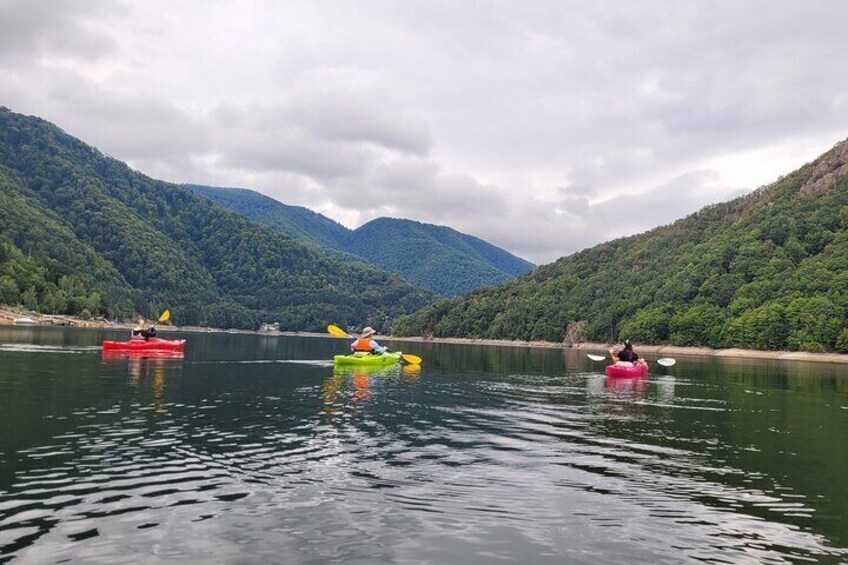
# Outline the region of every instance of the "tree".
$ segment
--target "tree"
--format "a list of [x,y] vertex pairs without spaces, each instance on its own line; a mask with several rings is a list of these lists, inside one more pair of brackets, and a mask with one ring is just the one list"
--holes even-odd
[[636,341],[648,343],[661,343],[667,340],[669,336],[669,321],[670,315],[673,310],[671,306],[658,306],[656,307],[643,309],[638,311],[631,317],[622,323],[619,334],[621,338],[626,338]]
[[726,310],[712,304],[698,304],[684,311],[679,312],[672,317],[669,326],[671,343],[680,346],[696,346],[705,345],[711,347],[721,347],[723,343],[722,336],[728,316]]
[[786,309],[781,304],[773,302],[745,312],[739,316],[731,319],[722,338],[725,345],[761,349],[782,349],[786,347],[789,330],[786,321]]
[[5,275],[0,277],[0,303],[10,305],[17,305],[18,303],[19,288],[15,282],[10,276]]
[[834,349],[836,342],[841,330],[844,313],[827,298],[822,296],[798,298],[789,303],[786,309],[786,320],[789,331],[787,345],[792,349],[797,349],[805,351],[821,351]]

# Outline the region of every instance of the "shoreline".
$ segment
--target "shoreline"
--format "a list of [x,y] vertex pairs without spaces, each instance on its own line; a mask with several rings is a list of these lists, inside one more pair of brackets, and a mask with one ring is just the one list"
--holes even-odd
[[[643,345],[637,344],[633,347],[641,354],[660,357],[673,357],[677,356],[692,357],[710,357],[732,359],[760,359],[794,361],[817,362],[844,364],[848,363],[848,354],[799,352],[793,351],[773,351],[742,349],[738,348],[716,349],[705,347],[685,347],[666,345]],[[420,343],[492,346],[505,347],[521,347],[528,348],[573,350],[598,353],[606,355],[610,344],[585,342],[569,345],[558,342],[484,339],[470,338],[435,338],[376,336],[381,340]]]
[[[667,345],[636,345],[639,353],[660,357],[689,356],[734,359],[759,359],[848,364],[848,354],[830,353],[816,353],[789,351],[768,351],[733,348],[715,349],[704,347],[683,347]],[[573,350],[607,354],[609,344],[585,342],[569,345],[559,342],[466,338],[409,337],[385,335],[376,335],[378,339],[384,341],[429,344],[445,344]],[[111,322],[100,319],[83,320],[72,316],[44,314],[23,309],[0,305],[0,326],[11,325],[22,327],[44,327],[57,326],[103,329],[129,330],[135,326],[131,323]],[[244,330],[156,324],[157,330],[163,332],[224,333],[252,335],[271,337],[301,337],[331,339],[341,339],[327,333],[317,332]],[[35,323],[24,325],[15,324],[14,319],[31,318]]]

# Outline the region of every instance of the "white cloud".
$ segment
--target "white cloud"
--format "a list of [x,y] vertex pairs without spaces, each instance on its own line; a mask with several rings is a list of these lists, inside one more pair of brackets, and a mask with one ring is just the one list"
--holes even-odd
[[848,46],[843,28],[848,9],[843,1],[677,4],[655,1],[542,1],[500,4],[405,2],[257,2],[246,4],[195,2],[35,2],[0,0],[0,102],[16,111],[39,115],[150,175],[168,180],[254,188],[288,203],[313,206],[351,225],[384,213],[453,226],[541,263],[604,240],[669,222],[700,207],[774,180],[848,136],[848,76],[837,65]]

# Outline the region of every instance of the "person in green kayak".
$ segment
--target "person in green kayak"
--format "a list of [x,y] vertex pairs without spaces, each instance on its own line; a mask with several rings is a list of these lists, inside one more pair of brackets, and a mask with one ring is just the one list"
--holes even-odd
[[139,318],[137,325],[133,329],[131,333],[131,338],[136,340],[140,339],[144,339],[146,341],[150,338],[156,336],[156,332],[155,327],[151,324],[150,326],[146,326],[144,318]]
[[362,352],[374,354],[381,354],[387,351],[386,347],[381,346],[371,337],[376,333],[374,329],[370,327],[365,327],[358,338],[351,344],[351,351],[355,353],[358,352]]

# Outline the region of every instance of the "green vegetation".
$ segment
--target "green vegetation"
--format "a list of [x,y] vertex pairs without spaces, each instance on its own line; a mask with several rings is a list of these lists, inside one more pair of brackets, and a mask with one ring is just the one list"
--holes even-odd
[[483,286],[489,286],[505,282],[532,269],[532,264],[484,241],[443,226],[438,226],[402,219],[378,218],[353,231],[347,243],[347,250],[363,257],[378,266],[404,275],[408,280],[431,289],[443,296],[455,296]]
[[53,313],[81,315],[110,310],[118,314],[126,315],[131,313],[129,306],[142,296],[132,289],[114,267],[83,242],[56,215],[33,198],[28,198],[23,181],[7,169],[0,167],[0,275],[0,303],[23,306],[30,309]]
[[843,142],[814,162],[769,186],[730,202],[710,206],[671,225],[638,235],[609,242],[556,261],[499,287],[479,290],[458,299],[441,301],[395,323],[395,333],[560,341],[571,323],[585,320],[584,339],[604,341],[626,337],[644,343],[848,352],[848,142]]
[[186,187],[212,200],[222,206],[238,214],[268,226],[291,237],[314,243],[320,247],[326,248],[343,249],[350,232],[348,228],[332,220],[305,207],[286,205],[252,190],[235,188],[225,188],[195,185],[183,185]]
[[122,316],[137,312],[151,316],[169,306],[179,323],[251,328],[266,320],[279,321],[283,329],[321,329],[328,323],[359,323],[367,318],[384,327],[397,315],[411,312],[431,300],[431,294],[377,268],[337,261],[288,237],[225,210],[183,188],[148,178],[45,122],[0,108],[0,301],[58,313]]
[[352,231],[326,217],[301,207],[286,205],[251,190],[187,185],[190,189],[241,215],[269,226],[283,233],[314,245],[326,252],[333,249],[336,258],[351,260],[351,253],[371,264],[401,275],[413,283],[425,287],[442,296],[455,296],[477,288],[506,282],[534,268],[532,264],[478,238],[464,234],[450,228],[401,219],[378,218]]

